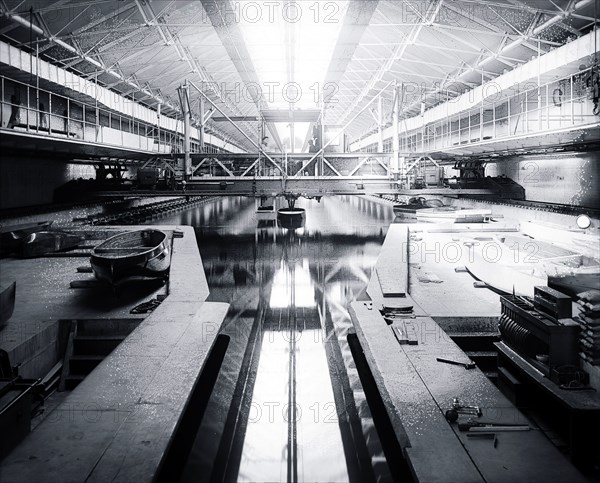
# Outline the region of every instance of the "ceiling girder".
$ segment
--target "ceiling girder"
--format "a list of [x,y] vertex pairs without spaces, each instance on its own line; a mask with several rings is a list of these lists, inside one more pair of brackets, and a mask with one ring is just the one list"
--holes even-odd
[[[408,45],[403,44],[394,49],[390,57],[383,63],[364,88],[360,95],[356,99],[344,112],[337,122],[342,124],[361,103],[381,80],[384,74],[391,69],[395,62],[403,57]],[[431,22],[435,21],[444,0],[434,0],[428,7],[425,17],[427,22]],[[425,23],[423,22],[412,28],[408,37],[410,43],[416,40]]]

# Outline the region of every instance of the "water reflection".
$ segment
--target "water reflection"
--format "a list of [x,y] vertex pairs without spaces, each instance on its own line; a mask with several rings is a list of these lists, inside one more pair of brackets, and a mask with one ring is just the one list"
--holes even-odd
[[[284,229],[272,220],[257,220],[255,200],[240,198],[226,198],[159,221],[163,224],[191,224],[196,226],[199,246],[211,292],[210,300],[227,302],[232,305],[222,330],[233,338],[230,348],[205,419],[184,474],[183,481],[198,481],[200,475],[212,475],[216,479],[244,481],[367,481],[386,476],[385,464],[373,471],[372,460],[380,459],[381,451],[345,337],[352,326],[347,307],[366,287],[387,228],[394,218],[391,207],[358,197],[334,197],[316,201],[299,200],[297,206],[307,209],[304,227]],[[217,434],[223,435],[217,444],[208,440]]]

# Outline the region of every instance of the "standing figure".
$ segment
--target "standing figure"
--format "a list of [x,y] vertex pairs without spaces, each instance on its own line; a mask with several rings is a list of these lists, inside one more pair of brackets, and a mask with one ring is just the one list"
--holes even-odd
[[40,102],[38,107],[39,111],[39,123],[38,127],[45,129],[49,128],[48,127],[47,115],[46,113],[45,106],[43,102]]
[[20,108],[21,104],[20,97],[17,93],[11,95],[10,101],[11,107],[11,115],[8,122],[7,127],[11,129],[20,123]]

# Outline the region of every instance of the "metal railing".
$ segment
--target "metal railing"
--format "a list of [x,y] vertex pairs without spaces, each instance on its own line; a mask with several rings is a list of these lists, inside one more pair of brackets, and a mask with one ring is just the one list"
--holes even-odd
[[598,121],[599,117],[593,113],[593,105],[587,80],[591,72],[591,67],[556,80],[531,87],[495,102],[481,104],[477,107],[426,125],[416,131],[400,133],[400,151],[409,152],[433,152],[437,150],[499,139],[507,140],[512,138],[568,128],[588,125]]
[[[141,150],[162,154],[178,153],[183,151],[183,134],[162,128],[158,123],[154,124],[143,121],[132,116],[124,115],[101,106],[81,101],[0,75],[0,124],[1,128],[27,132],[50,137],[77,140],[117,147]],[[192,140],[192,151],[199,152],[199,141]]]

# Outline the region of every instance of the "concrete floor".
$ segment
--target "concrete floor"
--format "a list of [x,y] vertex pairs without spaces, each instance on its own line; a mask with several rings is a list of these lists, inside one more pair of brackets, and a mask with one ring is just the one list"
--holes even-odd
[[498,294],[485,288],[475,288],[473,284],[475,280],[468,272],[456,272],[455,269],[464,267],[462,256],[458,251],[462,246],[462,240],[467,237],[480,236],[493,236],[494,233],[480,233],[474,232],[466,234],[417,232],[411,234],[409,245],[409,291],[414,300],[433,318],[461,318],[478,319],[483,322],[499,317],[501,308]]
[[[473,440],[444,418],[444,411],[451,406],[454,397],[464,404],[476,404],[481,410],[486,421],[509,422],[535,426],[515,407],[500,392],[478,368],[467,370],[462,366],[439,364],[438,356],[455,361],[469,361],[468,357],[449,337],[435,336],[445,334],[434,318],[420,313],[430,307],[443,317],[461,313],[465,323],[493,313],[493,306],[484,302],[492,296],[499,301],[499,295],[487,289],[473,289],[473,280],[468,273],[455,273],[453,265],[461,266],[460,257],[451,256],[449,249],[443,257],[443,245],[461,236],[456,233],[422,233],[422,225],[409,225],[411,240],[407,243],[406,225],[393,225],[388,232],[376,269],[377,276],[372,276],[368,291],[373,302],[358,301],[351,304],[351,312],[355,328],[368,365],[378,386],[385,408],[406,459],[419,481],[531,481],[587,481],[538,430],[497,434],[500,445]],[[399,315],[391,322],[394,328],[412,327],[407,337],[417,344],[399,344],[378,309],[383,306],[412,306],[419,303],[419,310],[403,318]],[[384,288],[397,281],[408,270],[409,283],[396,291],[405,295],[384,294]],[[420,256],[425,248],[432,261]],[[470,277],[470,289],[467,280],[460,280],[463,275]],[[461,423],[471,416],[460,414]],[[469,238],[478,235],[469,231]],[[382,275],[392,279],[382,281]],[[418,301],[413,288],[419,295]]]
[[[38,422],[34,431],[3,460],[0,482],[37,481],[44,475],[44,481],[149,481],[153,479],[178,426],[228,309],[228,304],[204,302],[209,292],[194,232],[191,227],[156,227],[171,234],[175,228],[183,235],[173,239],[168,297],[66,397],[60,399],[45,420]],[[88,258],[46,260],[7,261],[11,269],[3,272],[3,276],[22,274],[17,281],[30,282],[30,287],[19,295],[20,309],[11,320],[10,345],[32,356],[31,333],[18,329],[19,322],[29,324],[26,329],[35,331],[36,323],[27,321],[28,316],[44,320],[50,317],[111,318],[132,317],[127,313],[131,307],[154,296],[165,288],[140,290],[117,298],[98,289],[69,289],[69,281],[90,278],[89,274],[77,274],[74,269]],[[104,233],[116,230],[123,231],[128,227],[102,228]],[[38,337],[47,332],[42,324],[38,324]],[[36,276],[41,263],[49,268]],[[9,346],[8,335],[3,345]]]
[[[73,319],[134,319],[143,320],[146,315],[133,315],[129,313],[133,307],[158,295],[167,293],[167,287],[150,284],[131,286],[116,295],[111,287],[100,285],[88,288],[70,288],[70,282],[77,280],[95,281],[92,273],[78,273],[76,268],[84,266],[90,267],[89,256],[62,256],[26,259],[6,258],[1,260],[0,280],[1,284],[17,282],[14,313],[4,327],[0,328],[0,348],[7,351],[13,365],[20,364],[19,372],[23,377],[32,378],[42,377],[56,362],[56,340],[58,333],[58,321]],[[87,239],[84,244],[93,246],[97,241]]]

